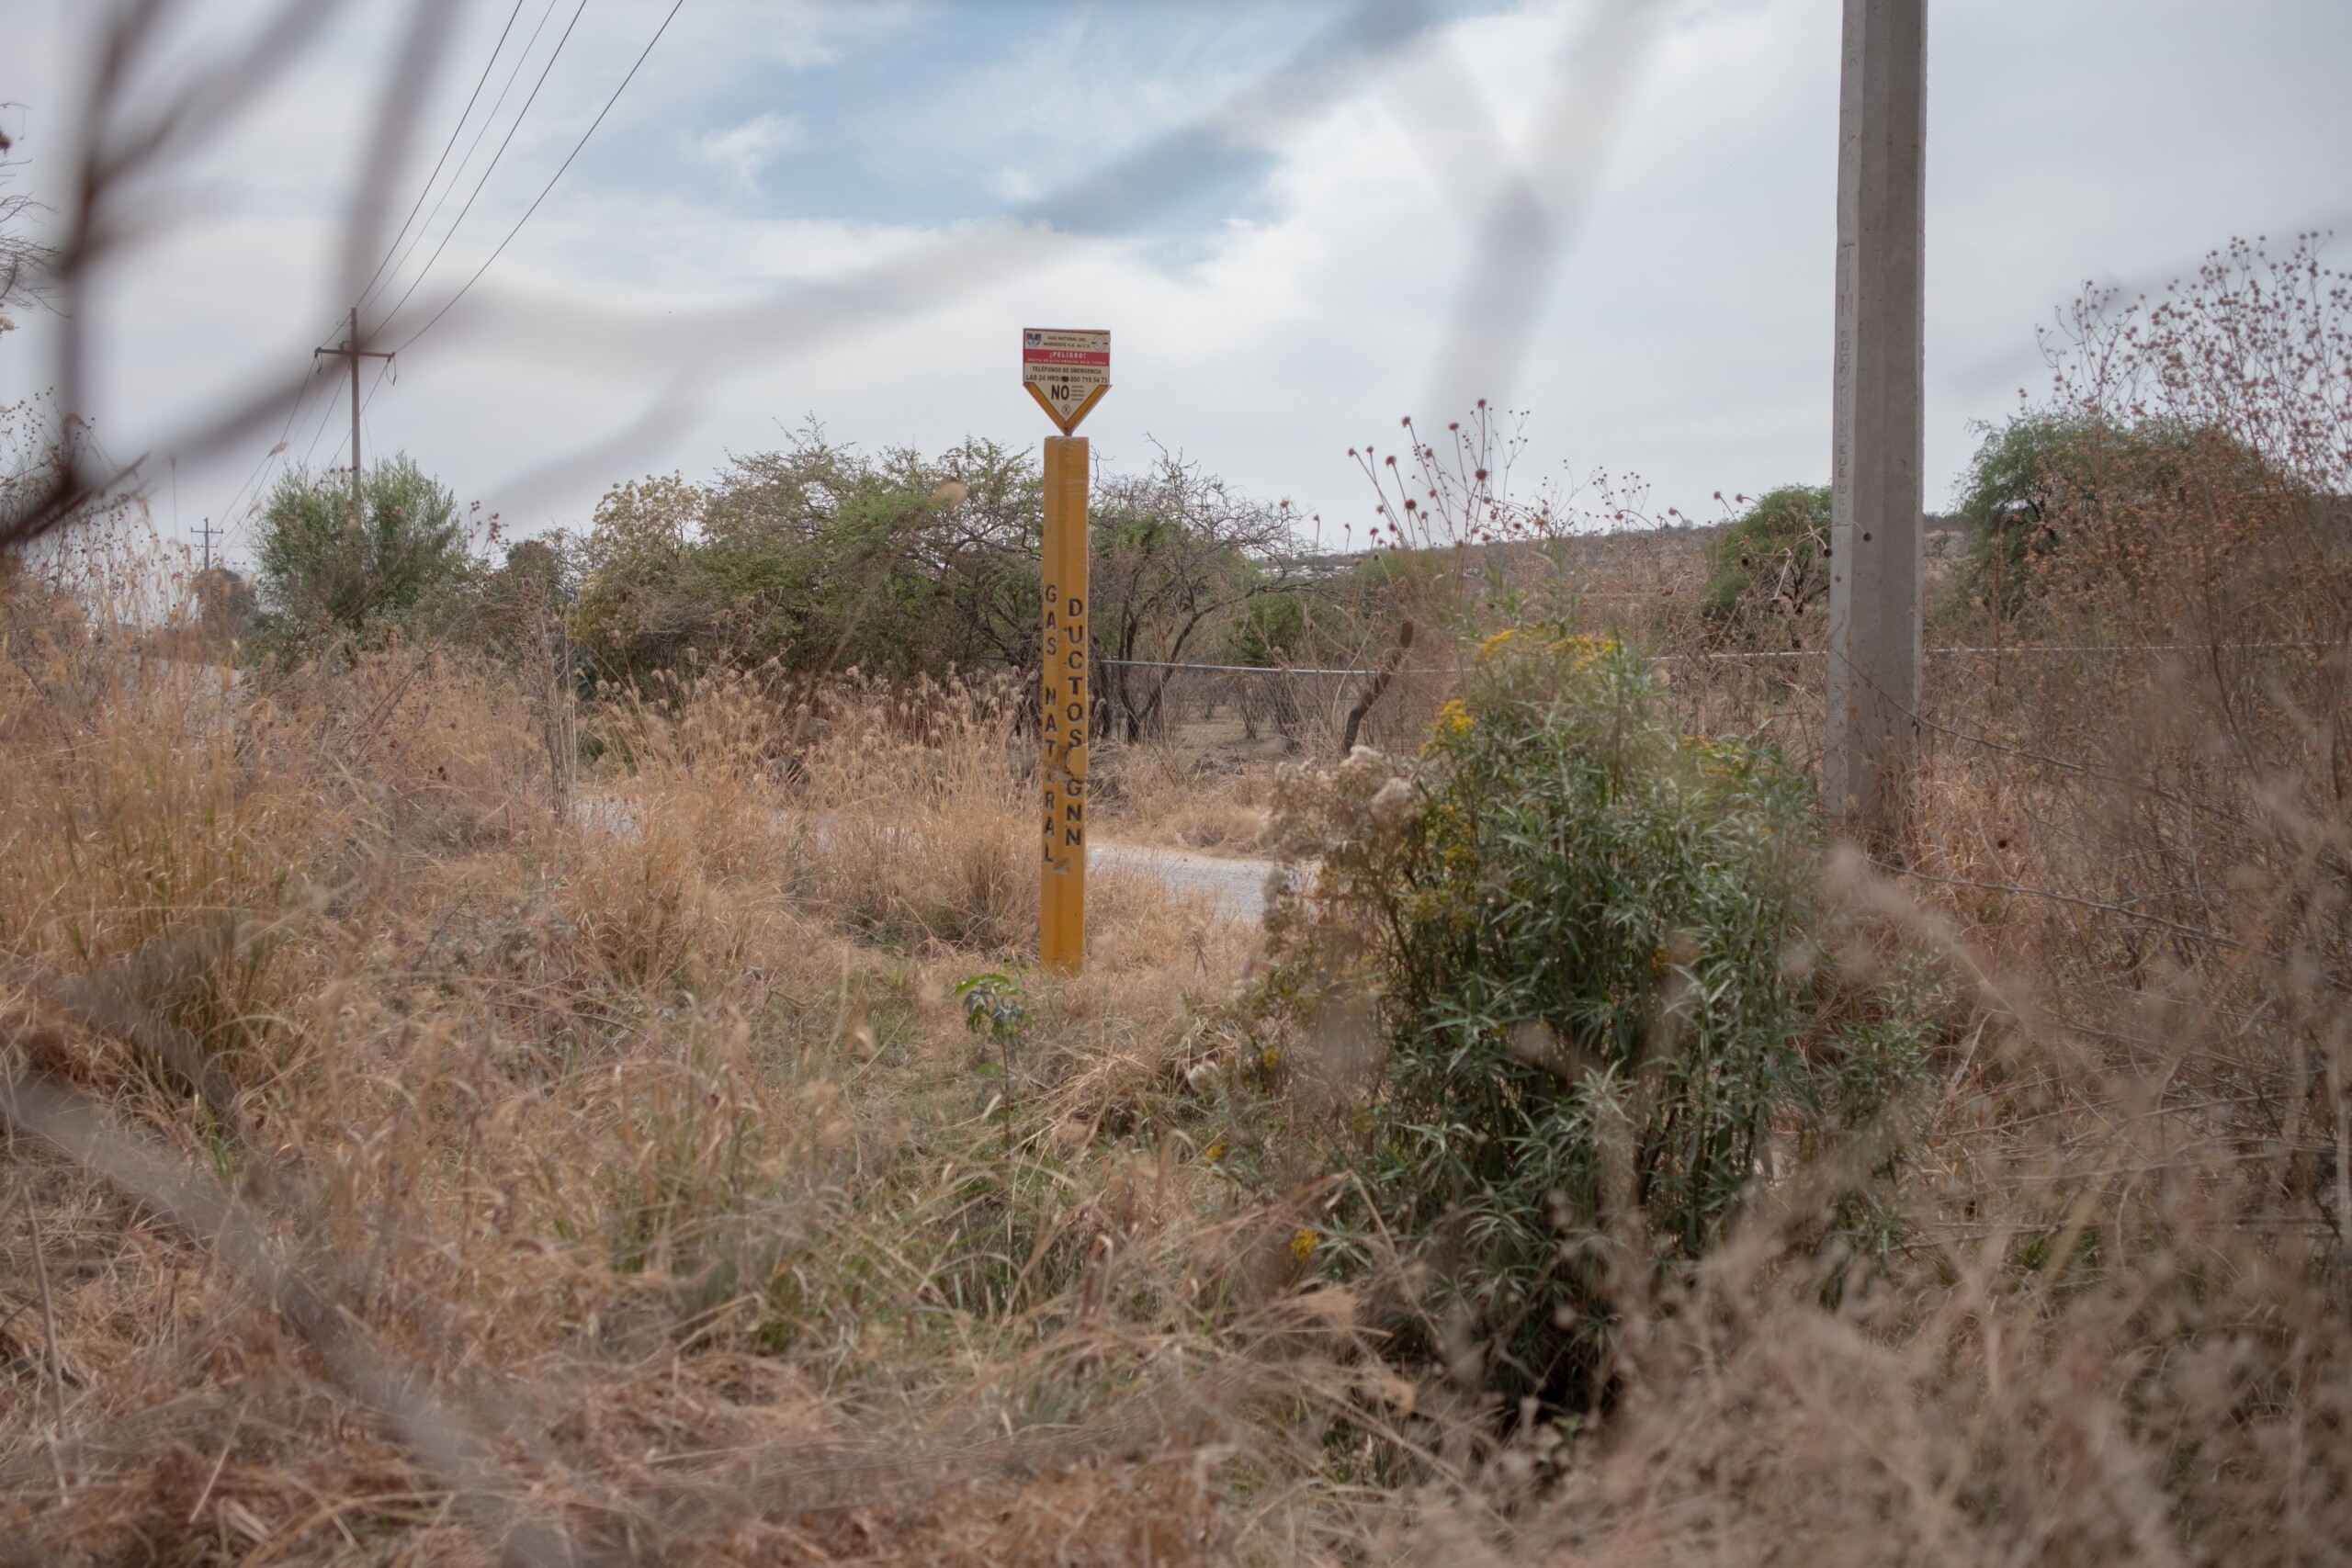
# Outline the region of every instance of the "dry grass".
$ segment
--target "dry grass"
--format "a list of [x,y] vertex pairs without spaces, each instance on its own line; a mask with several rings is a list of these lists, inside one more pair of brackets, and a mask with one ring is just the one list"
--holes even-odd
[[[495,670],[398,650],[346,670],[224,686],[216,669],[119,658],[18,594],[5,673],[8,845],[0,874],[12,1073],[0,1487],[15,1550],[51,1561],[527,1560],[547,1551],[689,1560],[1159,1561],[1273,1555],[1345,1527],[1306,1477],[1312,1447],[1255,1430],[1260,1416],[1355,1400],[1346,1314],[1295,1307],[1254,1242],[1296,1228],[1289,1210],[1226,1180],[1178,1131],[1204,1047],[1193,1009],[1221,1000],[1250,958],[1242,934],[1145,883],[1102,878],[1091,970],[1068,984],[1031,976],[1010,1081],[944,995],[953,981],[1017,953],[1032,815],[998,710],[974,692],[835,693],[821,735],[736,684],[605,718],[634,757],[587,780],[576,826],[555,820],[527,704]],[[176,1038],[230,1089],[208,1113],[153,1043]]]
[[1272,775],[1284,749],[1262,747],[1207,724],[1181,726],[1170,739],[1099,748],[1094,758],[1098,831],[1107,839],[1220,854],[1247,856],[1261,853]]
[[[553,818],[528,705],[493,671],[415,654],[231,690],[209,669],[125,660],[19,621],[10,643],[5,916],[20,1128],[9,1159],[5,1506],[27,1552],[83,1561],[530,1560],[535,1542],[620,1558],[1100,1562],[1385,1557],[1515,1561],[2321,1561],[2345,1529],[2348,1343],[2331,1194],[2342,1078],[2316,1040],[2300,1070],[2214,998],[2290,994],[2274,965],[2094,976],[2117,924],[2081,904],[1857,874],[1847,895],[1870,920],[1911,926],[1980,980],[1980,1032],[1933,1108],[1904,1196],[1912,1241],[1891,1272],[1846,1276],[1828,1306],[1799,1181],[1677,1294],[1633,1300],[1614,1409],[1600,1428],[1494,1427],[1475,1382],[1378,1359],[1383,1292],[1318,1282],[1291,1245],[1319,1202],[1324,1107],[1286,1110],[1219,1004],[1247,971],[1249,942],[1146,886],[1107,881],[1087,977],[1024,980],[1034,1020],[1005,1076],[944,994],[963,974],[1019,957],[1027,786],[1004,715],[978,693],[842,691],[817,728],[740,682],[599,720],[616,739],[571,826]],[[1989,882],[1959,845],[2018,834],[1999,864],[2088,888],[2089,863],[2067,862],[2052,781],[1956,745],[1933,752],[1923,869]],[[191,1190],[226,1192],[267,1244],[241,1258],[189,1200],[59,1158],[35,1087],[79,1092]],[[184,1032],[233,1085],[233,1120],[208,1115],[126,1017]]]
[[[1729,1243],[1687,1277],[1624,1269],[1617,1355],[1600,1411],[1497,1410],[1477,1348],[1420,1323],[1434,1361],[1389,1364],[1385,1333],[1418,1311],[1410,1246],[1370,1276],[1329,1277],[1316,1228],[1347,1171],[1350,1079],[1312,1070],[1363,1041],[1266,1041],[1229,1002],[1250,977],[1254,942],[1144,881],[1101,879],[1090,972],[1062,982],[1023,967],[1033,909],[1031,774],[1011,703],[987,687],[789,689],[745,676],[582,716],[602,754],[562,819],[531,686],[496,667],[424,650],[239,683],[109,633],[130,612],[15,578],[0,608],[0,976],[10,1139],[0,1170],[0,1556],[25,1562],[1149,1562],[2330,1563],[2352,1556],[2352,801],[2342,780],[2341,552],[2222,557],[2195,544],[2231,481],[2227,466],[2177,475],[2087,540],[2135,562],[2127,598],[2052,597],[2040,642],[2133,639],[2139,656],[2018,655],[2000,685],[1938,665],[1904,861],[1831,868],[1847,974],[1903,945],[1937,953],[1972,1001],[1937,1083],[1855,1158],[1900,1151],[1899,1244],[1877,1262],[1818,1245],[1845,1168],[1772,1172]],[[1697,659],[1696,557],[1660,549],[1618,610],[1571,580],[1557,601],[1661,646],[1687,723],[1782,737],[1802,761],[1818,716],[1801,668]],[[1106,758],[1112,835],[1242,849],[1272,762],[1169,746]],[[1011,974],[1027,1018],[1009,1045],[967,1032],[953,985],[991,968]]]

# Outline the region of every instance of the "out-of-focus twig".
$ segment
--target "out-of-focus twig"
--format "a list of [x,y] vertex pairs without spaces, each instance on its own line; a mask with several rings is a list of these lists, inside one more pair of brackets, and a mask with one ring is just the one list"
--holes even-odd
[[295,1266],[253,1213],[184,1160],[113,1125],[83,1098],[34,1075],[0,1078],[0,1117],[13,1131],[39,1140],[208,1247],[243,1274],[325,1362],[346,1393],[387,1421],[421,1463],[449,1489],[511,1563],[569,1568],[598,1557],[566,1532],[520,1510],[521,1488],[486,1442],[439,1399],[417,1371],[395,1367],[338,1306]]
[[190,1032],[158,1015],[133,998],[196,960],[196,948],[211,934],[192,927],[175,937],[155,943],[107,970],[86,976],[59,976],[16,955],[0,951],[0,982],[26,991],[80,1026],[124,1042],[166,1070],[195,1093],[225,1133],[242,1141],[244,1127],[236,1104],[236,1085]]

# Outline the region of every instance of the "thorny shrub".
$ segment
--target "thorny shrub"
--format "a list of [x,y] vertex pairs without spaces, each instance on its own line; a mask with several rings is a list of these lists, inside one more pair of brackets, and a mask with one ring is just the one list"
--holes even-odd
[[1831,519],[1831,491],[1828,486],[1788,485],[1754,499],[1744,511],[1712,539],[1707,551],[1710,574],[1702,597],[1701,613],[1724,644],[1781,642],[1792,649],[1805,645],[1808,614],[1826,603],[1829,586],[1828,556]]

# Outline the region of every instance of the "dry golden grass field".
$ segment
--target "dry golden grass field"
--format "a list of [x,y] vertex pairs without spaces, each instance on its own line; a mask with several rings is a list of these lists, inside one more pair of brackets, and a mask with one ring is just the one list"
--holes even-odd
[[[1741,572],[1690,529],[1393,553],[1371,594],[1332,597],[1319,634],[1395,677],[1355,688],[1204,685],[1092,760],[1098,839],[1283,865],[1262,925],[1170,889],[1140,852],[1098,872],[1082,976],[1036,969],[1035,746],[1017,683],[783,674],[773,661],[577,691],[563,662],[424,636],[237,664],[168,571],[99,540],[0,576],[0,1562],[33,1563],[1148,1563],[2327,1565],[2352,1555],[2352,539],[2343,309],[2249,289],[2237,253],[2118,343],[2134,378],[2064,383],[2024,509],[1979,520],[1928,606],[1927,686],[1900,819],[1865,847],[1821,829],[1819,535],[1733,534]],[[1758,1001],[1768,1054],[1724,1050],[1701,980]],[[1581,1012],[1492,996],[1510,966],[1566,976]],[[1511,931],[1599,932],[1567,958]],[[1468,1289],[1498,1257],[1534,1285]]]
[[[2216,753],[2194,662],[2043,660],[2000,689],[1946,677],[1905,875],[1837,862],[1827,886],[1854,944],[1931,949],[1964,991],[1966,1020],[1905,1138],[1902,1245],[1858,1271],[1808,1245],[1814,1175],[1782,1174],[1702,1269],[1668,1280],[1627,1271],[1606,1418],[1513,1423],[1485,1393],[1476,1355],[1393,1356],[1422,1267],[1409,1254],[1345,1275],[1317,1257],[1347,1139],[1311,1065],[1332,1043],[1252,1008],[1259,934],[1133,875],[1098,877],[1089,972],[1063,981],[1032,969],[1031,784],[1014,706],[995,688],[847,683],[788,705],[745,678],[576,715],[605,750],[574,781],[550,771],[545,697],[503,668],[424,649],[268,676],[146,654],[26,576],[11,583],[0,685],[0,923],[11,1079],[0,1325],[0,1551],[25,1562],[2324,1562],[2352,1542],[2352,1329],[2345,1309],[2344,899],[2331,734],[2308,721],[2340,667],[2308,654],[2243,732],[2269,771]],[[1278,761],[1219,761],[1215,733],[1109,755],[1105,835],[1261,853]],[[1668,684],[1679,713],[1804,732],[1804,679],[1698,662]],[[968,1032],[956,985],[1005,974],[1006,1039]]]

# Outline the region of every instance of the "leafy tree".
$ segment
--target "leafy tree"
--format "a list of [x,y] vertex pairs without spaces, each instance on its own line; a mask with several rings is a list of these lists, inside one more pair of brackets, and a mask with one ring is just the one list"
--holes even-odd
[[298,469],[282,477],[263,512],[257,549],[258,588],[266,614],[264,629],[287,649],[311,647],[330,638],[362,643],[378,640],[396,627],[444,624],[461,608],[478,572],[452,494],[403,454],[377,464],[361,484],[362,516],[355,516],[347,480]]
[[546,536],[517,541],[507,547],[503,564],[481,574],[477,596],[478,635],[482,644],[504,656],[539,658],[552,638],[561,644],[562,621],[577,596],[576,547],[569,536],[558,530]]
[[580,581],[571,614],[572,633],[605,675],[620,679],[668,666],[695,628],[681,599],[678,579],[707,502],[704,491],[673,475],[651,477],[614,485],[600,501],[578,552]]
[[609,675],[625,676],[674,664],[691,649],[707,660],[746,665],[774,660],[797,670],[858,668],[891,675],[980,663],[1035,660],[1040,491],[1035,468],[1024,457],[988,441],[969,441],[933,459],[901,448],[872,457],[830,442],[813,426],[779,450],[740,457],[707,487],[672,477],[617,486],[605,498],[582,549],[583,578],[573,629]]
[[[1042,479],[1032,456],[977,438],[932,457],[900,447],[870,456],[831,442],[811,425],[781,449],[739,457],[707,486],[669,476],[617,486],[606,495],[580,549],[582,580],[571,626],[608,677],[631,678],[688,660],[821,671],[854,667],[890,677],[981,666],[1034,670],[1039,656]],[[1291,586],[1278,547],[1290,536],[1285,512],[1251,502],[1192,464],[1166,457],[1148,476],[1098,480],[1092,519],[1094,632],[1099,650],[1117,658],[1173,660],[1216,641],[1242,605]],[[1151,723],[1164,674],[1108,668],[1101,690],[1131,737]]]
[[1223,660],[1240,665],[1271,666],[1295,664],[1307,646],[1309,628],[1308,602],[1299,594],[1264,594],[1249,600],[1240,617],[1227,626],[1221,650]]
[[1831,521],[1831,489],[1826,486],[1788,485],[1760,495],[1709,547],[1710,577],[1702,592],[1702,610],[1705,618],[1722,627],[1770,615],[1798,618],[1826,597],[1829,580],[1827,557]]
[[717,484],[695,567],[705,599],[729,607],[736,624],[730,641],[751,658],[779,658],[795,667],[829,670],[850,666],[894,675],[1033,656],[1037,631],[1035,567],[1041,513],[1040,482],[1028,458],[991,442],[969,440],[933,459],[897,447],[872,458],[831,444],[812,426],[783,451],[740,457]]
[[254,588],[243,576],[223,566],[201,570],[192,581],[197,626],[207,642],[220,648],[250,637],[258,626],[260,611]]
[[2062,414],[2037,412],[2018,414],[1999,427],[1984,426],[1984,437],[1960,483],[1959,509],[1971,532],[1955,585],[1959,603],[1992,607],[2004,619],[2015,618],[2029,599],[2040,566],[2059,543],[2053,513],[2073,496],[2086,493],[2097,430],[2082,420]]
[[2252,446],[2217,427],[2145,413],[2120,418],[2093,413],[2036,411],[2018,415],[1999,428],[1989,427],[1960,484],[1959,506],[1972,535],[1955,583],[1959,604],[1994,610],[2005,620],[2017,618],[2063,580],[2094,599],[2126,594],[2175,547],[2158,542],[2191,490],[2213,496],[2234,521],[2256,500],[2295,488],[2279,468]]

